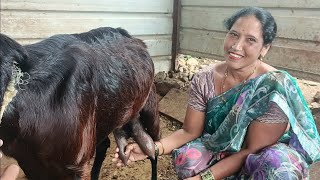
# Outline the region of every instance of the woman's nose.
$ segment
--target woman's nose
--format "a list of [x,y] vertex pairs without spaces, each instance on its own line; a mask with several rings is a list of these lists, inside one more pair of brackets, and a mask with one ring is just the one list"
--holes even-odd
[[239,51],[242,50],[243,46],[243,44],[241,40],[237,41],[236,41],[232,47],[232,49]]

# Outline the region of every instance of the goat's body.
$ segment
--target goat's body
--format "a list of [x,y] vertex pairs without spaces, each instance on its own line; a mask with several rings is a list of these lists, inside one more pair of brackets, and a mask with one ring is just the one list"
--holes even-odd
[[[2,119],[2,124],[0,128],[0,138],[4,140],[5,144],[3,149],[4,153],[17,159],[17,160],[29,179],[65,179],[88,178],[88,163],[93,156],[97,144],[103,142],[111,132],[132,120],[139,118],[139,113],[145,104],[153,83],[154,70],[152,61],[142,41],[131,37],[122,29],[101,28],[86,33],[70,35],[57,35],[36,44],[28,45],[24,47],[30,57],[26,60],[21,62],[21,70],[30,74],[23,76],[29,84],[21,85],[16,96],[7,108]],[[159,130],[155,129],[153,138],[158,138]],[[154,125],[151,121],[152,126],[145,127],[151,129]]]

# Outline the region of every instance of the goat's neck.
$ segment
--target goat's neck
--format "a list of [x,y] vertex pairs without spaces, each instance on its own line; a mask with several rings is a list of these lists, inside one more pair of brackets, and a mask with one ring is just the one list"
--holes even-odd
[[19,85],[20,80],[23,75],[24,74],[20,71],[22,70],[14,64],[11,78],[10,82],[9,82],[5,92],[4,95],[2,104],[0,112],[0,125],[3,115],[4,111],[5,113],[6,108],[8,105],[13,99],[16,95],[18,91],[17,90],[15,87],[18,83]]

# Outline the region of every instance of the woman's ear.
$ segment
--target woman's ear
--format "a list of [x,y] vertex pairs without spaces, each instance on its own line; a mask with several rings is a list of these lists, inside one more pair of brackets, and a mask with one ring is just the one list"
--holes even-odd
[[265,44],[267,45],[263,45],[263,47],[262,47],[260,55],[263,57],[265,57],[265,56],[269,50],[271,46],[271,44]]

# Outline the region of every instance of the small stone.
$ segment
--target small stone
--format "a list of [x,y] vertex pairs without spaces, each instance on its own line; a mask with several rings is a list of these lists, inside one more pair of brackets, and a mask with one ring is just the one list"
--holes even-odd
[[194,66],[198,65],[198,63],[197,59],[193,58],[189,58],[191,59],[188,59],[186,63],[187,63],[188,66]]
[[311,109],[310,107],[312,114],[320,113],[320,104],[316,102],[312,102],[311,105]]
[[185,77],[182,77],[182,81],[184,82],[188,82],[189,80],[187,76],[183,76]]
[[164,71],[162,71],[158,73],[157,74],[155,78],[155,81],[158,81],[165,80],[167,76],[167,73]]
[[178,79],[179,79],[180,75],[179,73],[174,73],[173,76],[173,78]]
[[192,65],[189,67],[189,70],[192,72],[195,70],[196,66]]
[[182,59],[179,59],[178,62],[179,65],[186,65],[186,60]]
[[168,73],[168,77],[171,78],[173,78],[174,71],[169,71]]
[[184,72],[184,68],[183,67],[179,67],[178,70],[178,72]]
[[314,97],[314,101],[318,103],[320,103],[320,91],[317,91]]
[[320,108],[320,104],[316,102],[312,102],[311,104],[312,108]]

